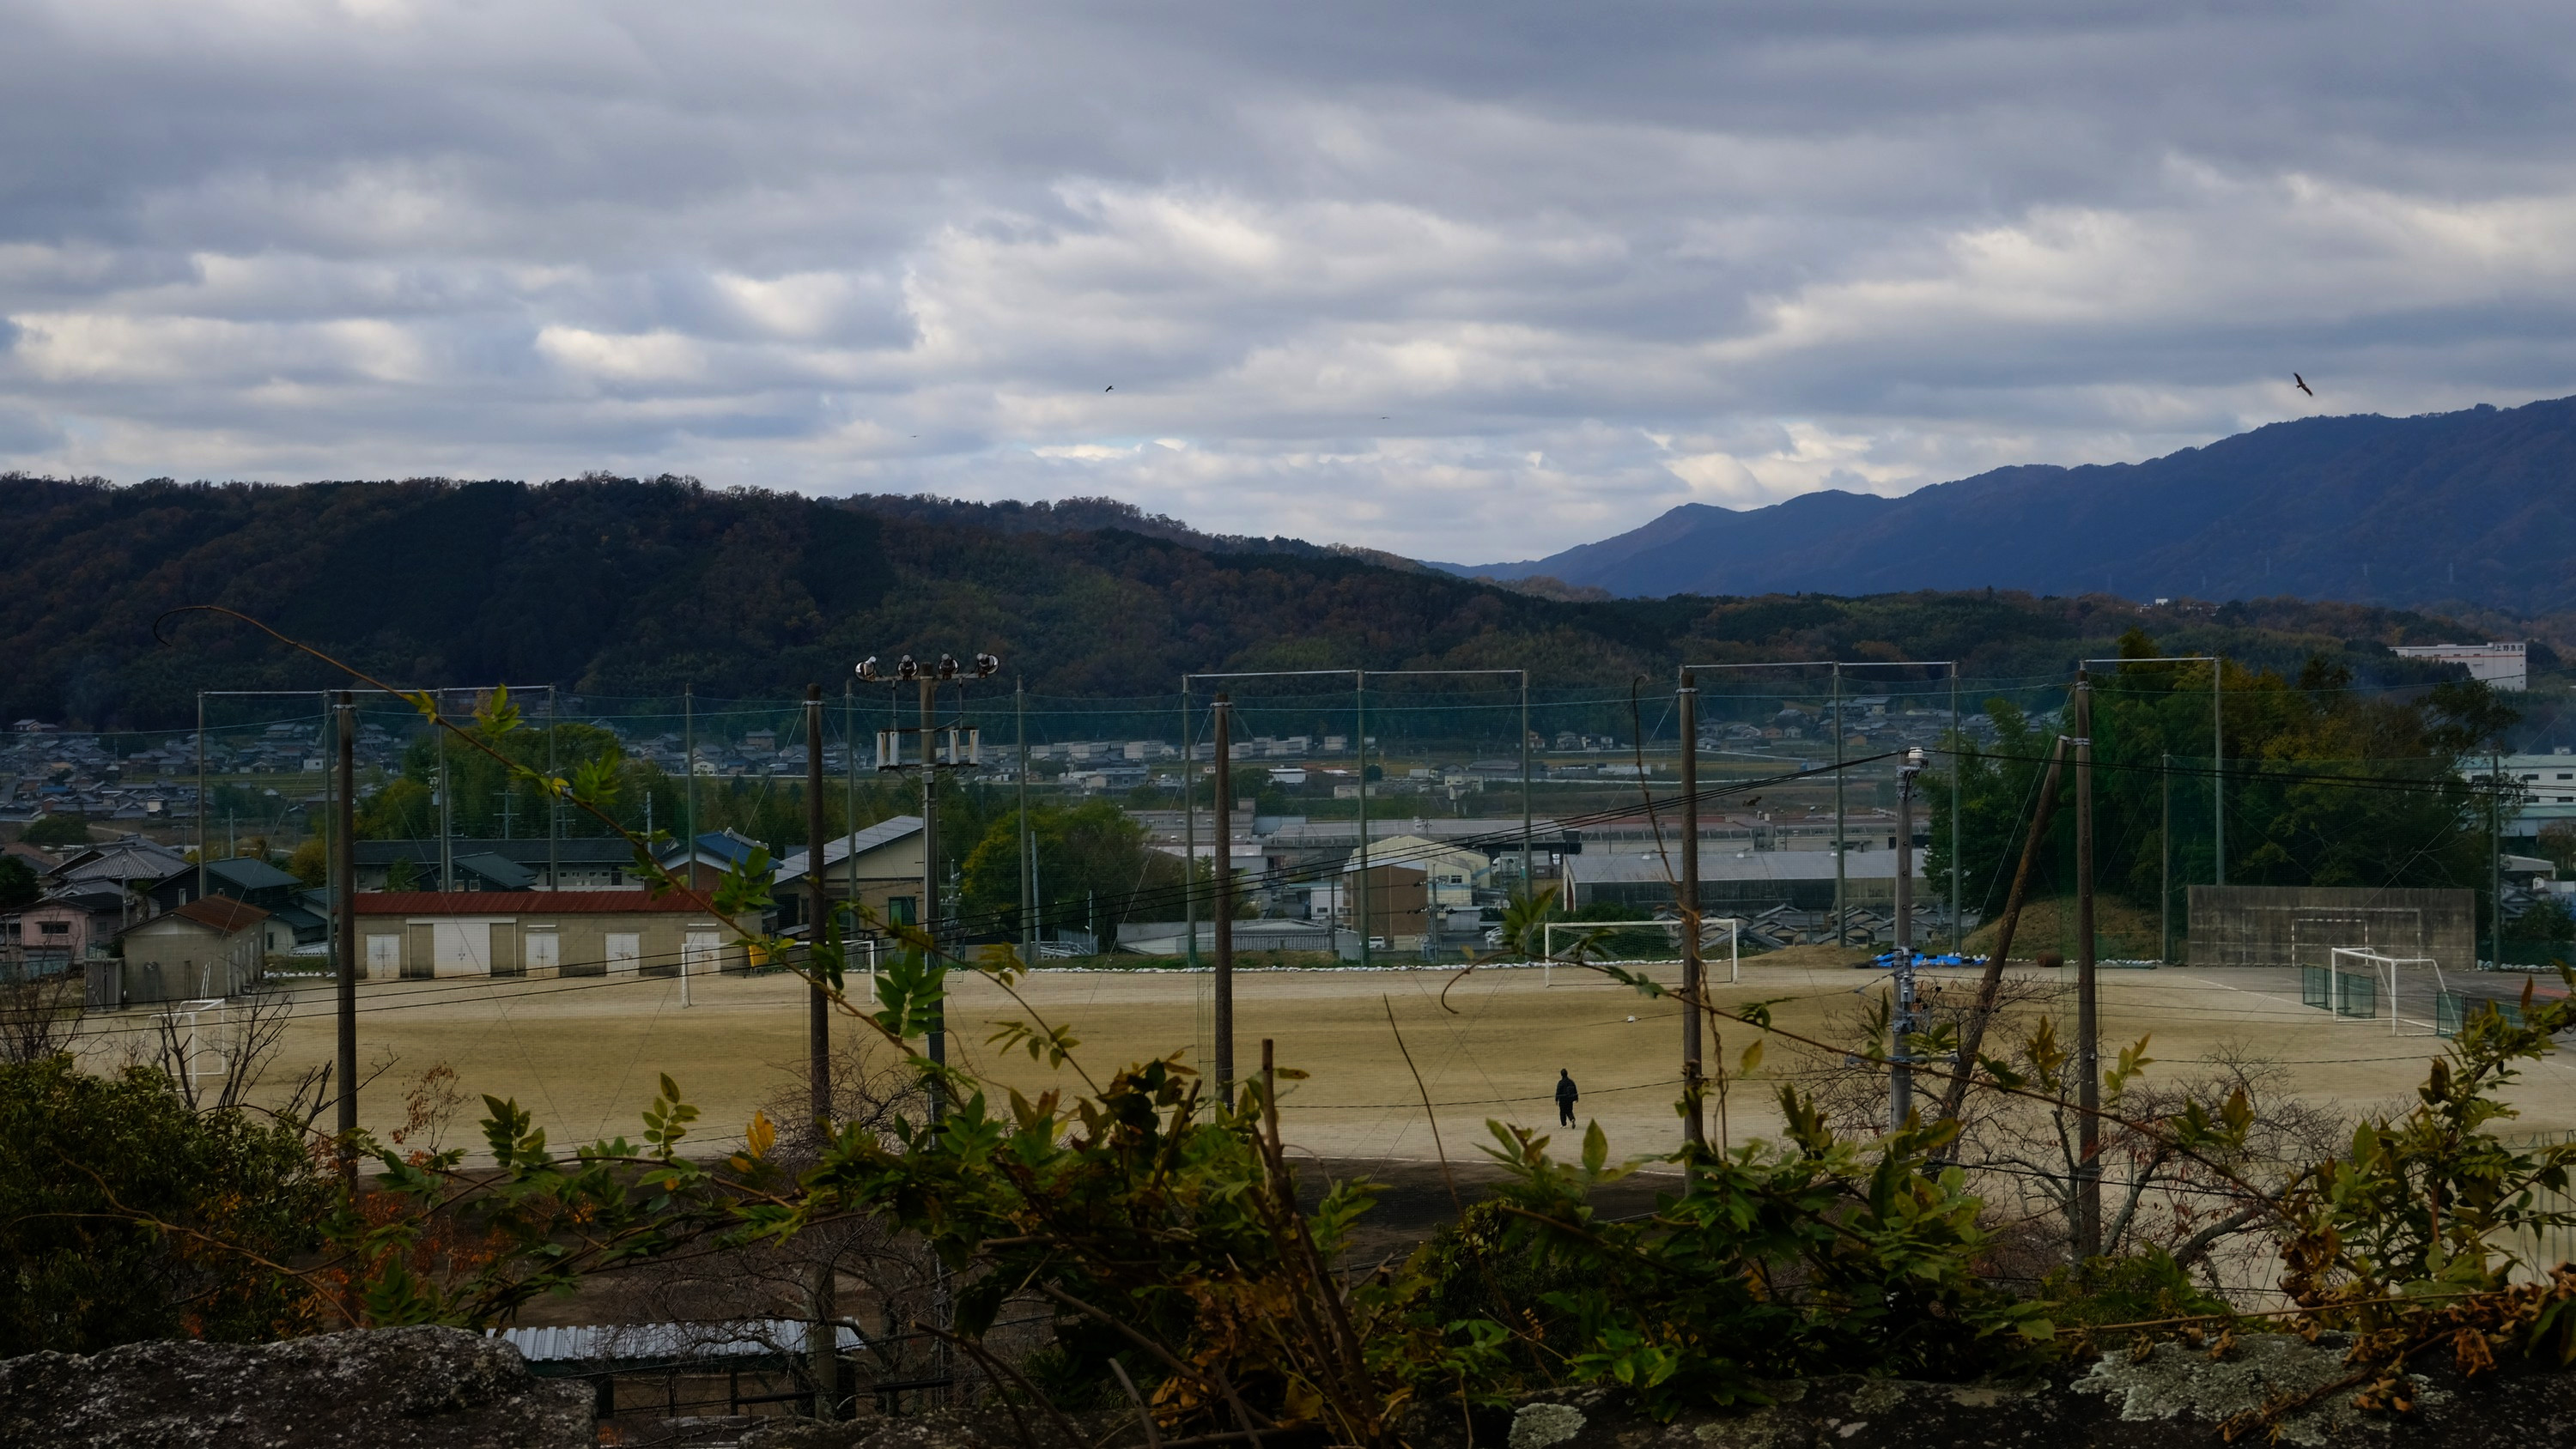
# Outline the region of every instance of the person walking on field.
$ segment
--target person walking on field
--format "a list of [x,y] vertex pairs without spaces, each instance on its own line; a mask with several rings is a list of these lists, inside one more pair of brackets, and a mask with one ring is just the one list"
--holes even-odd
[[1555,1098],[1558,1106],[1561,1126],[1572,1126],[1575,1122],[1575,1104],[1579,1097],[1579,1092],[1568,1071],[1561,1068],[1559,1080],[1555,1086]]

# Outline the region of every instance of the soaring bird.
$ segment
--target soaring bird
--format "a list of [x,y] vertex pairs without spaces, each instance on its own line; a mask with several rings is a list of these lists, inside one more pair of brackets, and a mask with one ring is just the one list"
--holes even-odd
[[2313,398],[2315,396],[2312,389],[2305,383],[2303,377],[2294,371],[2294,383],[2300,390]]
[[1104,392],[1114,391],[1114,385],[1104,386]]

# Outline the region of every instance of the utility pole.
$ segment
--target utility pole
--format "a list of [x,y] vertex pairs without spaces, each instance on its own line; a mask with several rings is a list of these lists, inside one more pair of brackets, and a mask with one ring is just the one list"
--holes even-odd
[[197,730],[196,741],[198,794],[196,803],[197,851],[195,899],[203,900],[207,894],[208,854],[207,834],[210,805],[207,784],[207,744],[205,710],[205,690],[197,691]]
[[1188,966],[1194,974],[1199,962],[1196,930],[1197,918],[1197,874],[1195,793],[1197,776],[1194,731],[1189,705],[1189,678],[1185,673],[1181,682],[1181,727],[1182,781],[1185,833],[1183,904],[1185,917],[1185,955]]
[[1963,928],[1961,919],[1962,849],[1961,806],[1962,777],[1961,758],[1965,743],[1962,731],[1959,663],[1955,659],[1951,663],[1952,760],[1950,773],[1951,835],[1949,882],[1950,951],[1954,956],[1963,954]]
[[2214,885],[2225,886],[2227,858],[2224,822],[2224,783],[2223,658],[2213,655],[2211,660],[2213,673],[2213,756],[2212,760]]
[[1898,775],[1897,848],[1894,882],[1894,1007],[1891,1018],[1892,1046],[1890,1085],[1891,1130],[1901,1130],[1913,1113],[1913,1059],[1908,1038],[1919,1029],[1912,923],[1913,884],[1911,835],[1915,786],[1925,759],[1920,747],[1909,749]]
[[1358,963],[1364,970],[1372,964],[1369,915],[1370,895],[1368,876],[1370,851],[1368,801],[1366,712],[1365,707],[1365,671],[1354,671],[1355,707],[1354,749],[1357,768],[1358,867],[1353,893],[1355,923],[1358,927]]
[[1017,740],[1016,774],[1020,857],[1021,932],[1023,939],[1022,964],[1025,969],[1035,969],[1039,961],[1036,917],[1034,840],[1028,800],[1028,755],[1024,680],[1015,679],[1014,697]]
[[1213,846],[1215,858],[1215,889],[1212,916],[1214,957],[1214,1031],[1213,1060],[1220,1100],[1230,1109],[1234,1093],[1233,1016],[1233,947],[1232,920],[1234,899],[1231,866],[1231,843],[1230,702],[1228,694],[1220,691],[1213,704],[1214,754]]
[[[809,1091],[812,1122],[818,1146],[833,1136],[830,1067],[830,999],[821,977],[822,955],[829,904],[824,874],[823,739],[824,720],[821,685],[808,684],[803,718],[806,731],[807,895],[806,965],[809,978],[808,1005]],[[827,1421],[837,1418],[841,1389],[837,1343],[837,1266],[827,1257],[815,1267],[811,1295],[812,1317],[808,1347],[815,1386],[816,1418]]]
[[357,935],[354,929],[354,709],[351,692],[341,691],[337,698],[336,783],[332,827],[339,847],[331,860],[331,890],[337,999],[336,1048],[338,1157],[343,1188],[354,1193],[356,1178],[355,1134],[358,1130],[356,1009]]
[[2073,743],[2075,772],[2078,988],[2079,1160],[2076,1166],[2076,1233],[2078,1258],[2090,1259],[2101,1254],[2100,1087],[2094,901],[2094,825],[2092,795],[2091,689],[2088,672],[2079,669],[2074,695]]
[[1705,978],[1701,947],[1700,846],[1697,756],[1697,692],[1693,672],[1684,668],[1677,693],[1681,742],[1679,777],[1681,801],[1681,869],[1676,883],[1681,924],[1682,996],[1683,1011],[1682,1056],[1684,1134],[1691,1172],[1697,1173],[1696,1154],[1705,1148],[1702,1030]]
[[[938,962],[942,910],[940,894],[937,819],[937,769],[933,734],[938,680],[935,670],[916,673],[918,689],[918,724],[922,789],[922,902],[919,926],[931,937],[930,964],[945,975]],[[925,1052],[933,1063],[944,1065],[946,1060],[944,1000],[933,1005]],[[934,1127],[945,1119],[945,1084],[934,1079],[930,1087],[930,1114]]]
[[684,684],[683,701],[684,736],[684,829],[686,833],[683,857],[688,886],[693,890],[697,888],[696,852],[698,848],[697,831],[693,713],[693,685]]
[[1532,813],[1532,754],[1529,721],[1530,703],[1528,670],[1520,670],[1520,736],[1522,820],[1521,863],[1522,889],[1524,894],[1534,899],[1536,892],[1533,870]]
[[823,710],[820,684],[808,684],[803,721],[807,732],[806,808],[807,822],[807,930],[809,1089],[812,1118],[819,1138],[831,1133],[832,1100],[830,1074],[830,998],[821,977],[826,920],[830,907],[825,878],[825,815],[823,805]]
[[[437,755],[440,844],[439,851],[441,892],[452,892],[454,888],[452,858],[452,805],[453,789],[447,762],[446,731],[441,725],[433,724]],[[442,719],[445,701],[443,690],[436,692],[435,702]]]
[[2172,959],[2171,920],[2172,820],[2172,755],[2167,753],[2160,756],[2161,808],[2160,841],[2160,937],[2159,962],[2170,965]]
[[[2495,968],[2501,970],[2504,965],[2502,948],[2503,926],[2501,883],[2501,811],[2505,778],[2501,769],[2500,752],[2491,749],[2490,775],[2491,879],[2491,960]],[[2396,1009],[2392,1000],[2392,1020]]]
[[1841,666],[1838,661],[1832,668],[1832,697],[1830,730],[1833,738],[1835,823],[1832,847],[1835,871],[1834,909],[1835,923],[1835,944],[1838,949],[1848,944],[1845,781],[1843,767],[1845,729],[1842,711]]
[[[559,869],[559,843],[561,832],[562,804],[560,797],[550,790],[547,799],[548,841],[547,858],[547,890],[552,891],[560,890]],[[548,684],[547,749],[547,773],[550,781],[557,778],[558,686]]]

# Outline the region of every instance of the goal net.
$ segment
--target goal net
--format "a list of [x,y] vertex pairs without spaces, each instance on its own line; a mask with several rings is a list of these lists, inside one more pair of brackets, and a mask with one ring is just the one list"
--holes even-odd
[[2364,947],[2331,947],[2325,968],[2302,968],[2302,999],[2305,1004],[2327,1010],[2340,1020],[2387,1020],[2392,1035],[2441,1035],[2445,1004],[2452,999],[2437,960],[2427,956],[2399,956]]

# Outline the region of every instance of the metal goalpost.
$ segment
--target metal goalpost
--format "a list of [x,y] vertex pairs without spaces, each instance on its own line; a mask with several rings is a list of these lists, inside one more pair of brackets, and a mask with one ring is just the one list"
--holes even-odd
[[[2377,996],[2385,995],[2391,1035],[2440,1035],[2440,1004],[2448,990],[2437,959],[2429,956],[2398,956],[2365,947],[2330,947],[2326,981],[2320,983],[2325,999],[2309,1003],[2325,1006],[2337,1019],[2369,1019],[2377,1016]],[[2432,985],[2421,1020],[2410,1020],[2403,1008],[2401,985],[2406,976],[2428,971]]]

